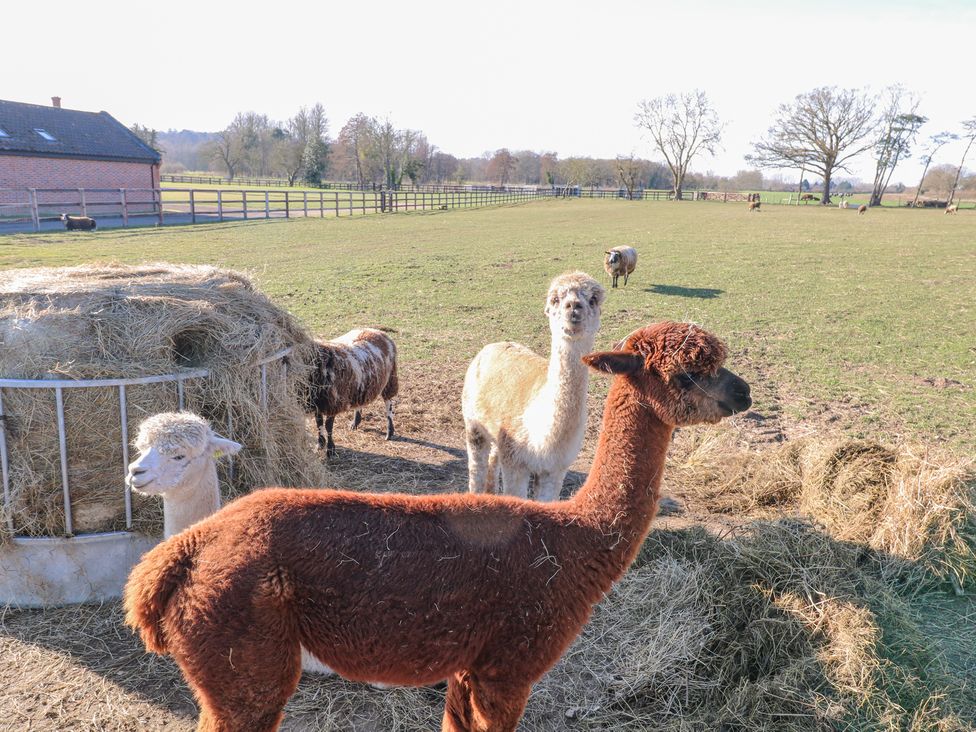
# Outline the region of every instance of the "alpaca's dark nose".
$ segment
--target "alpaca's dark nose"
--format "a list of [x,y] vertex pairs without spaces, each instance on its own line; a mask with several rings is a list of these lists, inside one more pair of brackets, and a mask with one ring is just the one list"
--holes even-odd
[[733,399],[736,402],[736,411],[744,411],[750,408],[752,404],[750,385],[740,378],[737,383],[734,383],[731,390]]
[[129,470],[131,471],[130,472],[133,476],[137,476],[142,474],[146,472],[146,468],[133,468]]

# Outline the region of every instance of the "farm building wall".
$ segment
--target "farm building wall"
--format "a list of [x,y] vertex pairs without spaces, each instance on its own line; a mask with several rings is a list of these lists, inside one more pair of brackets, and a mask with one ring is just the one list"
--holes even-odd
[[[116,202],[120,199],[117,189],[158,189],[160,185],[160,168],[158,163],[75,159],[62,157],[46,157],[0,154],[0,189],[19,189],[11,191],[0,190],[0,203],[18,203],[26,201],[25,189],[114,189],[106,192],[86,192],[87,203]],[[128,202],[151,202],[153,198],[150,192],[144,190],[127,193]],[[64,194],[38,193],[39,203],[72,200]],[[76,206],[65,208],[70,213],[80,213]],[[98,215],[97,209],[91,213]]]
[[58,157],[40,157],[0,154],[0,188],[159,188],[159,165],[155,164],[117,161],[87,160]]

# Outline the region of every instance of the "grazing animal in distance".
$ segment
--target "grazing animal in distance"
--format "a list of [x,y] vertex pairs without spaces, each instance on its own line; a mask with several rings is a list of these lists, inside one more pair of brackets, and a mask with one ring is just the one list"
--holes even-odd
[[637,252],[633,247],[625,246],[616,246],[605,252],[605,256],[604,269],[611,279],[613,288],[617,288],[618,279],[622,274],[624,278],[624,285],[626,286],[630,275],[636,267],[637,261]]
[[81,230],[94,231],[97,226],[95,219],[87,216],[75,216],[62,213],[59,218],[65,225],[65,230]]
[[664,322],[631,333],[622,350],[588,354],[584,360],[595,372],[612,375],[595,458],[584,487],[568,502],[538,503],[507,496],[460,494],[374,494],[337,490],[264,489],[245,496],[146,553],[129,577],[124,598],[127,625],[137,630],[148,651],[173,656],[200,705],[199,731],[270,732],[279,728],[285,704],[298,685],[302,645],[345,677],[356,680],[418,685],[449,678],[441,732],[515,732],[533,684],[557,662],[588,620],[593,609],[633,562],[656,514],[666,456],[675,427],[719,421],[751,406],[749,384],[723,367],[727,348],[718,338],[691,324]]
[[750,212],[754,211],[758,212],[760,211],[761,201],[755,200],[749,203],[749,210]]
[[868,208],[866,204],[862,204],[858,207],[857,211],[858,215],[862,215],[867,212]]
[[544,311],[550,322],[551,352],[548,361],[521,344],[510,342],[488,344],[474,357],[467,370],[461,397],[467,448],[470,492],[489,492],[497,485],[499,466],[505,494],[527,498],[531,477],[535,478],[537,500],[545,501],[557,500],[567,471],[579,453],[585,434],[588,370],[581,358],[592,350],[606,290],[594,279],[581,271],[557,276],[548,289]]
[[945,207],[944,215],[956,215],[958,208],[958,204],[952,204]]
[[[393,411],[393,400],[398,393],[397,352],[394,341],[385,333],[377,329],[366,328],[353,330],[337,338],[327,341],[316,341],[317,353],[306,404],[306,412],[315,415],[319,449],[325,447],[329,458],[336,457],[336,448],[333,439],[334,418],[345,411],[355,410],[350,427],[355,430],[361,422],[361,408],[381,396],[385,402],[387,422],[386,440],[391,440],[394,434]],[[328,438],[322,435],[323,420]]]

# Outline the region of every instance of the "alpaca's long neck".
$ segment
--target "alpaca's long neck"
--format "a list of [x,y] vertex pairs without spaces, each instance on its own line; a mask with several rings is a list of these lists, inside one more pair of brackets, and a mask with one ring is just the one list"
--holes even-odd
[[616,376],[608,394],[596,455],[587,479],[572,501],[582,521],[593,528],[597,548],[610,552],[607,561],[621,574],[634,558],[649,529],[656,510],[666,456],[674,428],[661,421],[648,405],[641,403],[639,395],[623,376]]
[[554,338],[547,373],[546,382],[537,397],[552,404],[552,425],[558,425],[578,421],[579,415],[585,408],[587,394],[588,368],[582,361],[582,356],[592,351],[594,337],[585,337],[577,340],[570,340],[563,338]]
[[205,468],[200,481],[167,492],[163,497],[164,537],[168,538],[216,512],[220,507],[220,496],[218,479],[215,465],[211,464]]

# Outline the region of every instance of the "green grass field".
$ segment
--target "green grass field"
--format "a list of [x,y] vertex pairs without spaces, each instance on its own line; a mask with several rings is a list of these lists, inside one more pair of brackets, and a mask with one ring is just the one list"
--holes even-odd
[[[754,410],[721,426],[682,429],[673,443],[664,485],[678,512],[658,517],[637,562],[598,609],[584,634],[534,690],[522,728],[536,732],[667,729],[970,731],[976,703],[973,523],[946,485],[972,498],[972,440],[976,430],[976,317],[972,295],[976,272],[976,214],[904,209],[871,210],[865,217],[832,208],[774,206],[750,214],[745,205],[562,199],[513,206],[343,218],[316,218],[0,237],[0,269],[106,261],[204,263],[247,270],[261,289],[323,336],[370,324],[392,328],[402,354],[396,441],[384,442],[375,405],[355,433],[337,420],[338,460],[328,466],[330,486],[427,493],[465,490],[467,477],[459,398],[466,363],[487,342],[511,339],[547,353],[550,335],[542,310],[549,279],[576,268],[602,277],[603,250],[618,243],[635,245],[641,258],[628,286],[608,292],[597,346],[607,347],[639,325],[666,318],[697,321],[729,342],[729,364],[753,385]],[[149,655],[122,625],[118,602],[100,606],[0,613],[0,707],[17,710],[19,729],[193,729],[196,709],[174,664]],[[443,693],[428,689],[377,690],[337,679],[304,677],[287,710],[287,729],[396,729],[413,732],[437,728]],[[808,512],[796,503],[797,466],[785,459],[838,442],[850,453],[843,494],[825,470],[816,492],[830,510]],[[892,460],[918,456],[915,472],[887,473],[857,454],[887,455],[874,441],[898,446]],[[593,399],[587,440],[569,479],[578,485],[589,468],[599,421],[599,400]],[[933,579],[932,566],[953,565],[961,572],[968,595],[956,597],[947,581]],[[928,520],[943,510],[959,531],[942,534]],[[933,565],[895,542],[922,539]],[[893,527],[889,544],[874,545],[875,531]],[[605,394],[607,380],[593,378],[592,396]]]
[[125,231],[16,235],[0,239],[0,268],[70,264],[97,260],[205,262],[252,271],[260,286],[320,334],[336,334],[362,324],[380,324],[395,328],[405,359],[427,363],[465,363],[485,342],[512,338],[544,350],[548,339],[540,304],[549,278],[570,268],[600,273],[604,248],[621,243],[636,245],[641,259],[631,282],[608,297],[600,341],[607,344],[647,321],[665,318],[694,320],[726,337],[734,361],[757,386],[757,410],[779,412],[793,419],[828,419],[857,434],[909,435],[962,448],[976,432],[976,317],[971,290],[976,277],[976,216],[946,217],[935,211],[880,210],[861,217],[834,209],[777,207],[752,215],[743,206],[611,201],[563,200],[489,209],[329,220],[307,219]]

